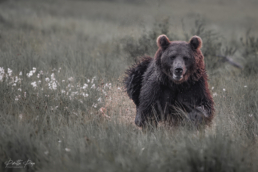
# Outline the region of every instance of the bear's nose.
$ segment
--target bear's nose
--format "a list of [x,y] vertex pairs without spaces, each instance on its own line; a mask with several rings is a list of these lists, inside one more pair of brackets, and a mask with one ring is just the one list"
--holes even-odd
[[176,74],[182,74],[183,70],[182,68],[176,68],[175,71]]

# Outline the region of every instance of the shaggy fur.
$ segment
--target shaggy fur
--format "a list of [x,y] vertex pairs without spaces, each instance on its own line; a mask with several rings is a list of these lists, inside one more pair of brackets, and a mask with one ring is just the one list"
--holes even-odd
[[148,57],[143,57],[142,61],[136,64],[127,70],[125,79],[124,80],[126,90],[129,96],[135,103],[137,111],[135,122],[136,126],[144,126],[148,123],[148,119],[155,119],[156,123],[161,120],[168,120],[175,124],[181,121],[184,117],[175,115],[179,108],[185,111],[188,115],[187,119],[189,119],[196,124],[204,124],[209,125],[213,119],[214,113],[214,103],[209,90],[207,81],[208,79],[206,74],[203,54],[200,49],[202,45],[202,41],[200,37],[196,36],[192,37],[189,42],[179,41],[171,41],[164,35],[160,35],[157,39],[157,44],[159,48],[156,53],[154,58]]

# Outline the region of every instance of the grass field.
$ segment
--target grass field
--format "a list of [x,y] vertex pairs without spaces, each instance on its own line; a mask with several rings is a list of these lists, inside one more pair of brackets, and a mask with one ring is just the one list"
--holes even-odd
[[[195,0],[174,1],[158,0],[145,1],[135,0],[91,0],[44,0],[0,0],[0,157],[0,171],[138,171],[150,171],[193,172],[197,171],[220,172],[237,172],[258,171],[258,93],[257,89],[258,57],[258,2],[250,0],[217,0],[213,1]],[[216,114],[212,127],[198,130],[183,126],[173,127],[162,124],[151,132],[144,132],[134,125],[135,107],[124,91],[122,81],[125,70],[144,54],[153,56],[157,49],[155,40],[159,34],[167,34],[171,40],[183,40],[188,41],[191,36],[198,35],[203,39],[203,52],[209,77],[209,84],[215,103]],[[241,65],[242,69],[236,68],[217,55],[228,56]],[[16,163],[22,159],[22,168]]]

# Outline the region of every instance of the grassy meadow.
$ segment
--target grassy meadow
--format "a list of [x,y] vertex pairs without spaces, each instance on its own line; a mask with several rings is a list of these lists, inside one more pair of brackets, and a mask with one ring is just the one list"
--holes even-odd
[[[258,171],[258,93],[257,89],[258,59],[258,3],[253,0],[217,0],[211,1],[193,0],[152,0],[148,1],[132,0],[43,0],[0,0],[0,141],[0,171],[40,171],[44,172],[71,171],[127,171],[208,172],[245,172]],[[134,125],[135,107],[124,91],[122,83],[125,70],[143,55],[154,56],[157,49],[156,38],[161,34],[165,34],[172,40],[189,40],[192,35],[199,35],[203,41],[203,52],[209,79],[209,86],[215,102],[216,115],[212,126],[205,129],[196,130],[190,126],[181,126],[173,127],[162,124],[151,132],[144,132]],[[234,67],[221,56],[228,56],[242,68]],[[31,164],[22,164],[22,168],[16,164],[17,159],[24,163],[31,159]]]

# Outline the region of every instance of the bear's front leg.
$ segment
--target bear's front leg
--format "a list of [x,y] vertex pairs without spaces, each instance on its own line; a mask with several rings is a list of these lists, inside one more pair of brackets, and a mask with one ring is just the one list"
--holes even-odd
[[156,115],[158,115],[154,112],[157,112],[156,104],[154,102],[152,105],[148,106],[139,106],[139,108],[137,108],[136,116],[135,119],[135,123],[138,127],[142,127],[145,128],[150,125],[153,126],[157,126],[157,122],[158,118]]
[[158,112],[157,106],[156,105],[158,100],[161,93],[160,85],[156,81],[150,80],[148,80],[143,86],[141,90],[140,97],[139,106],[137,107],[137,111],[135,119],[135,124],[140,127],[144,127],[149,124],[153,125],[155,125],[151,123],[155,123],[157,126],[157,119],[155,119],[155,116],[154,111]]
[[138,127],[142,127],[142,129],[146,131],[147,128],[147,130],[151,129],[151,130],[157,127],[158,122],[157,118],[154,117],[156,116],[151,116],[151,114],[147,115],[149,116],[143,115],[141,113],[137,113],[135,119],[135,123]]
[[138,106],[137,109],[135,120],[135,124],[139,127],[142,127],[145,121],[143,117],[142,119],[142,116],[139,110],[138,111]]

